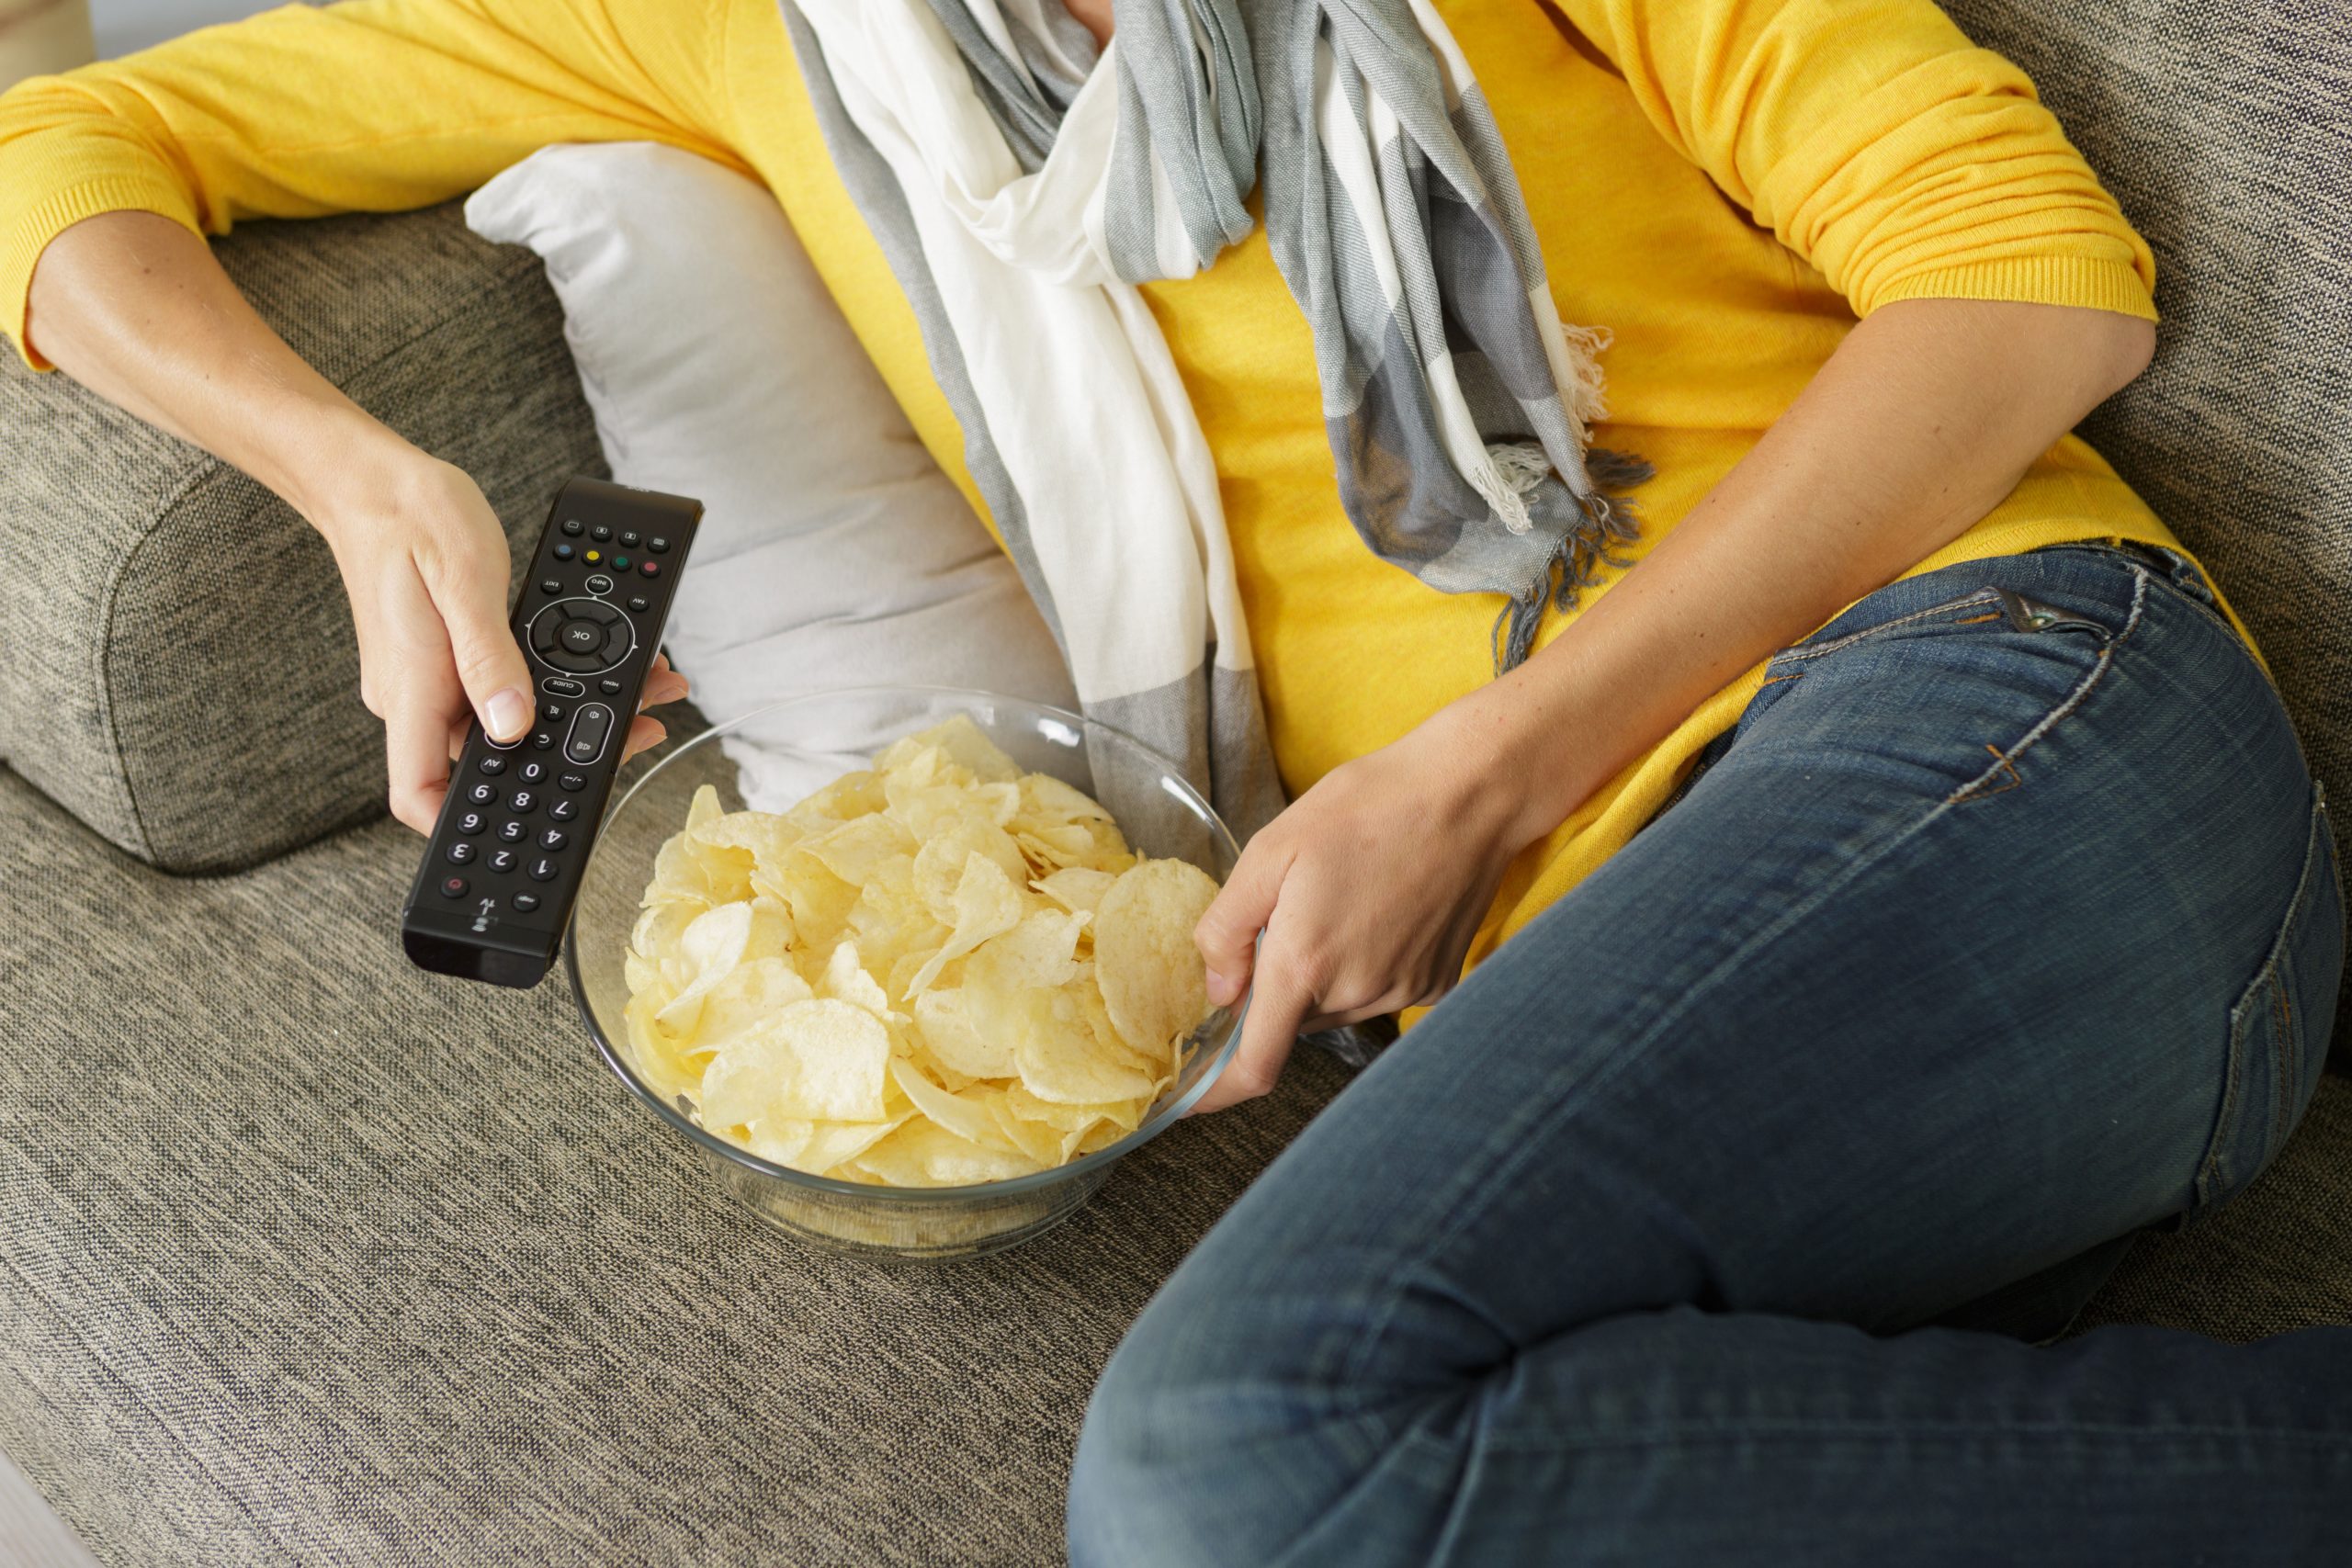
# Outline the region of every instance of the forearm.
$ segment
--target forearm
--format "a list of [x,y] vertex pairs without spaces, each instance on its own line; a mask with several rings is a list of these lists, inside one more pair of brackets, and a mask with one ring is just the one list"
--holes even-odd
[[146,421],[200,446],[266,485],[321,527],[338,507],[338,490],[420,457],[413,448],[334,388],[268,327],[232,285],[204,242],[167,218],[142,212],[112,212],[84,220],[62,232],[46,249],[33,276],[27,336],[65,374]]
[[1487,762],[1487,777],[1513,780],[1514,838],[1532,842],[1737,675],[1945,546],[1997,505],[2038,457],[2147,363],[2154,326],[2132,316],[2066,307],[1939,299],[1886,306],[1858,325],[1787,412],[1683,521],[1528,662],[1446,710],[1445,718]]

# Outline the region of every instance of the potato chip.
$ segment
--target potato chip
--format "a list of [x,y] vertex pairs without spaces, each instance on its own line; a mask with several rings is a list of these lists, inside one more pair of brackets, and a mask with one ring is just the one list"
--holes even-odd
[[883,1090],[891,1045],[882,1021],[853,1004],[831,998],[789,1003],[763,1023],[737,1036],[712,1058],[702,1081],[701,1108],[707,1126],[725,1130],[768,1119],[876,1121],[888,1114]]
[[656,1021],[673,1037],[683,1039],[693,1035],[703,998],[740,964],[753,926],[754,909],[749,901],[718,905],[696,917],[681,933],[674,950],[680,969],[665,976],[679,989],[656,1016]]
[[1078,998],[1065,991],[1027,992],[1022,1004],[1022,1024],[1016,1040],[1016,1056],[1022,1085],[1040,1100],[1068,1104],[1094,1104],[1148,1096],[1154,1077],[1150,1073],[1108,1055]]
[[960,987],[923,991],[914,999],[915,1027],[933,1055],[949,1069],[973,1079],[1016,1077],[1018,1067],[1013,1042],[1009,1034],[988,1032],[977,1026],[969,1012],[966,994]]
[[1183,862],[1138,859],[1102,805],[1054,776],[1026,773],[963,716],[903,739],[782,814],[723,810],[715,788],[697,790],[683,829],[661,846],[624,960],[628,1049],[648,1088],[772,1164],[851,1181],[905,1186],[967,1185],[1046,1169],[1117,1142],[1174,1083],[1182,1060],[1171,1046],[1205,1010],[1202,968],[1189,932],[1216,886]]
[[1019,886],[995,863],[976,852],[967,856],[954,902],[955,919],[947,942],[917,973],[902,996],[909,997],[927,987],[946,962],[976,950],[981,943],[1013,929],[1020,921],[1023,911]]
[[961,1186],[1008,1179],[1044,1168],[1038,1162],[1007,1145],[976,1144],[927,1119],[917,1116],[846,1165],[888,1185],[906,1187]]
[[814,993],[787,960],[780,955],[750,959],[738,966],[708,992],[703,1000],[692,1036],[681,1048],[680,1055],[707,1055],[720,1049],[793,1002],[810,999]]
[[1102,897],[1114,880],[1113,874],[1083,866],[1069,866],[1030,883],[1031,886],[1074,913],[1092,914],[1098,909]]
[[916,1113],[910,1109],[888,1119],[872,1122],[816,1122],[792,1119],[765,1120],[750,1127],[747,1146],[763,1159],[813,1175],[825,1175],[845,1161],[854,1158],[902,1125]]
[[1214,879],[1186,861],[1146,860],[1121,874],[1103,896],[1097,910],[1094,946],[1099,988],[1117,1033],[1130,1045],[1152,1060],[1164,1060],[1173,1039],[1192,1030],[1208,1012],[1204,966],[1192,936],[1194,929],[1219,889]]

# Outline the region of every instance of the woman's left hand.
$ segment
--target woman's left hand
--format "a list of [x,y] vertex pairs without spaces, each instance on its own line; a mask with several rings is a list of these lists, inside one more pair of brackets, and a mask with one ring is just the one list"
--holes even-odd
[[1544,830],[1521,821],[1526,802],[1502,768],[1500,739],[1468,705],[1455,705],[1390,745],[1331,771],[1252,839],[1222,891],[1195,927],[1213,1002],[1227,1006],[1249,988],[1251,998],[1236,1058],[1193,1109],[1211,1111],[1271,1090],[1299,1032],[1356,1021],[1436,999],[1455,984],[1468,948],[1512,856]]

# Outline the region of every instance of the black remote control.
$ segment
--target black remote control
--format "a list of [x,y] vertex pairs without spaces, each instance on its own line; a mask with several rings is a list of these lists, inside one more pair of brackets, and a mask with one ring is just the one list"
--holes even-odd
[[475,722],[452,773],[450,789],[402,912],[401,941],[412,961],[428,970],[515,987],[534,987],[545,975],[558,950],[646,678],[658,652],[670,605],[704,508],[695,500],[626,487],[582,476],[562,485],[524,577],[510,623],[537,682],[537,716],[531,730],[514,743],[497,745]]

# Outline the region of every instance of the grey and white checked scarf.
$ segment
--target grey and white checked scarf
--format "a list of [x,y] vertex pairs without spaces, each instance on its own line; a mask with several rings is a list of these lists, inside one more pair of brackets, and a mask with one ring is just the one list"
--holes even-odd
[[1507,595],[1495,632],[1498,671],[1524,659],[1548,599],[1566,608],[1637,526],[1616,492],[1648,475],[1639,460],[1587,447],[1588,424],[1600,414],[1598,333],[1560,323],[1514,172],[1474,75],[1430,0],[1118,0],[1114,38],[1102,52],[1058,0],[780,0],[799,63],[835,164],[916,310],[934,376],[963,427],[968,469],[1069,661],[1085,709],[1176,759],[1244,838],[1282,808],[1210,452],[1156,322],[1135,285],[1199,272],[1254,226],[1244,201],[1261,179],[1269,244],[1311,327],[1341,504],[1369,548],[1439,591]]

